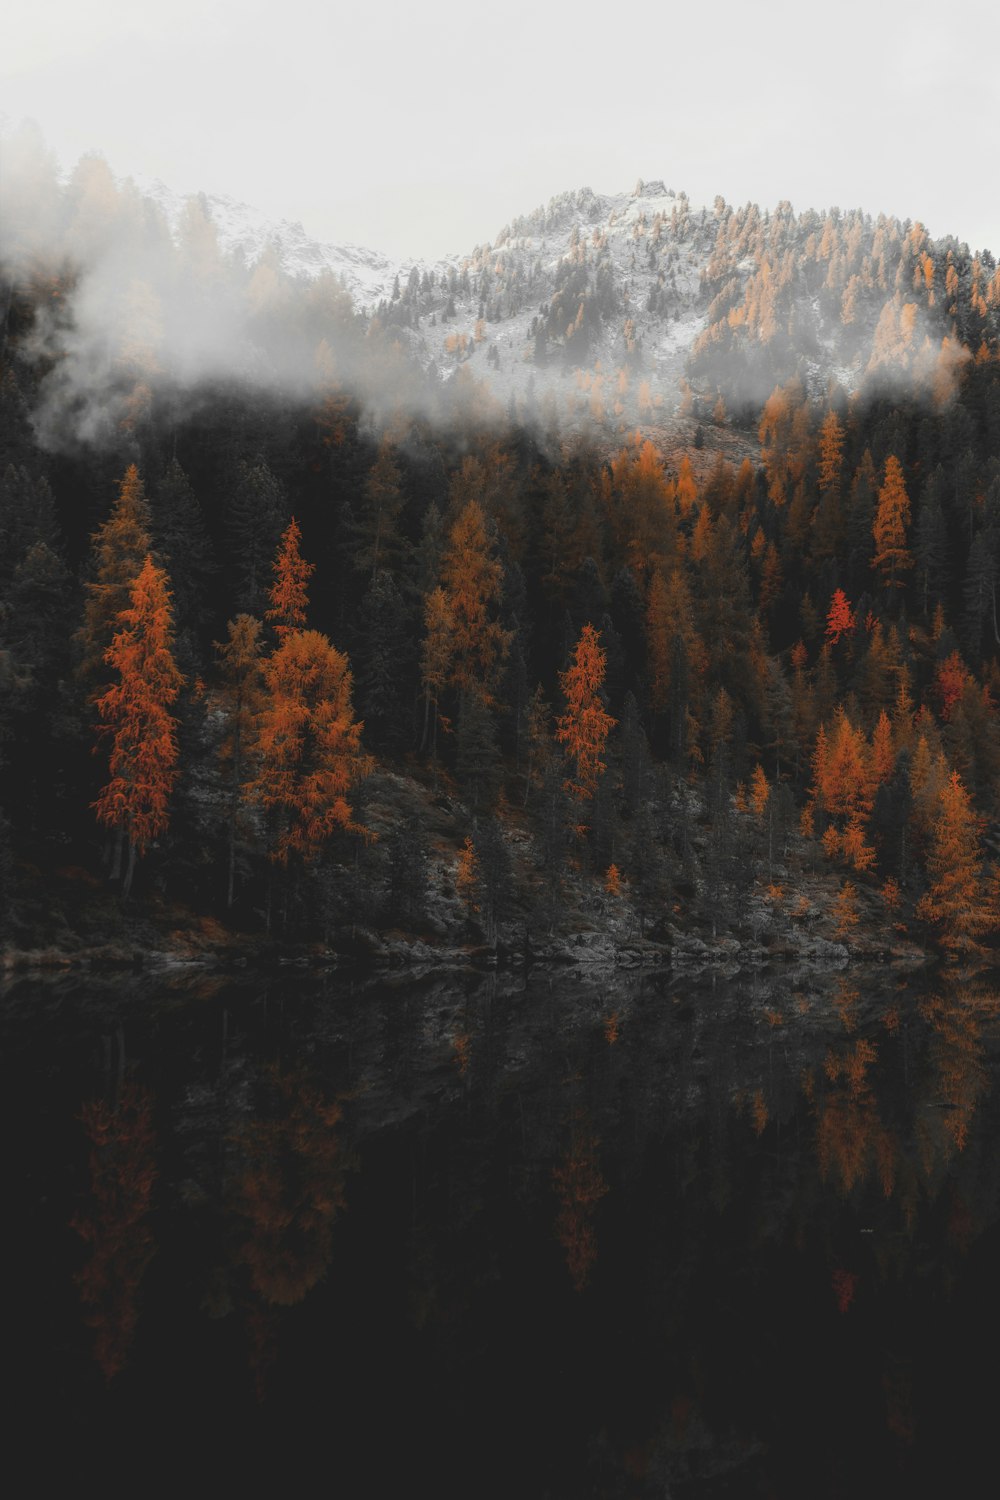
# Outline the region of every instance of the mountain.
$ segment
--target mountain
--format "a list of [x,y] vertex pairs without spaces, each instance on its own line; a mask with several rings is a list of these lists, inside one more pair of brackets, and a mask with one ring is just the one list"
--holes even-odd
[[607,448],[638,427],[668,448],[722,449],[730,458],[742,457],[773,391],[796,384],[807,398],[841,405],[854,394],[923,394],[940,403],[950,395],[958,366],[987,352],[1000,332],[1000,274],[991,253],[975,255],[953,237],[932,240],[921,224],[835,208],[822,211],[694,203],[659,179],[610,196],[579,188],[513,221],[465,255],[432,263],[312,240],[299,223],[272,220],[246,204],[221,196],[180,197],[159,182],[116,181],[101,158],[87,158],[61,183],[38,170],[3,174],[0,259],[12,267],[19,287],[72,272],[58,299],[43,303],[34,341],[45,354],[39,422],[49,445],[99,438],[143,409],[150,391],[202,392],[225,380],[308,399],[323,385],[353,390],[379,424],[401,409],[433,417],[466,409],[536,417],[560,432],[585,429]]
[[[994,332],[1000,315],[1000,275],[990,254],[975,257],[954,238],[932,241],[921,224],[834,209],[796,213],[787,202],[770,211],[751,204],[735,210],[720,198],[704,207],[658,180],[638,183],[631,192],[605,196],[586,188],[566,193],[502,228],[494,239],[453,260],[395,262],[369,249],[310,241],[299,223],[274,223],[246,205],[220,197],[199,199],[218,234],[220,248],[251,265],[269,254],[291,278],[314,278],[327,271],[342,279],[358,311],[444,382],[465,368],[504,405],[542,403],[567,424],[664,426],[686,417],[701,423],[757,410],[776,386],[797,378],[812,397],[902,383],[941,391],[957,364]],[[183,204],[159,184],[146,187],[175,231]]]

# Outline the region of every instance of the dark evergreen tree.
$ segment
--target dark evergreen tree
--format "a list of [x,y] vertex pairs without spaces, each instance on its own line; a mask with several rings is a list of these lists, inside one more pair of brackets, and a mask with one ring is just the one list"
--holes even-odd
[[461,698],[456,735],[456,774],[465,797],[474,815],[483,815],[493,807],[500,784],[501,764],[494,716],[478,694],[466,693]]
[[595,558],[587,556],[583,561],[576,576],[570,610],[574,634],[574,643],[584,626],[589,623],[598,628],[607,608],[607,594]]
[[366,575],[371,582],[379,571],[395,575],[400,572],[405,554],[404,542],[399,530],[399,520],[405,501],[399,468],[389,442],[383,441],[374,464],[366,478],[354,516],[356,531],[353,549],[353,565],[356,571]]
[[484,820],[478,827],[474,837],[476,864],[476,893],[480,916],[486,940],[490,945],[496,943],[500,926],[512,916],[514,910],[512,866],[502,827],[494,816]]
[[359,716],[364,721],[366,742],[375,750],[396,751],[413,739],[414,686],[416,674],[414,623],[390,572],[379,570],[372,579],[362,601],[351,657],[354,668],[356,698]]
[[[637,580],[632,568],[624,567],[616,575],[612,584],[610,613],[621,647],[622,665],[621,698],[617,700],[619,704],[624,701],[624,695],[630,692],[638,696],[646,668],[646,647],[645,606]],[[612,704],[616,702],[612,692]]]
[[27,468],[8,465],[0,485],[0,599],[4,596],[15,571],[33,545],[40,542],[53,552],[59,551],[59,529],[51,488],[44,477],[32,477]]
[[174,611],[178,624],[178,657],[192,663],[196,658],[195,644],[198,634],[212,618],[211,591],[216,571],[211,544],[200,505],[183,467],[173,458],[153,492],[151,505],[153,541],[172,582]]
[[938,467],[929,476],[921,494],[917,508],[914,530],[914,551],[916,562],[916,580],[922,616],[926,619],[930,619],[936,605],[945,598],[949,568],[950,544],[944,506],[945,481],[943,471]]
[[266,609],[275,552],[288,518],[285,492],[264,458],[259,455],[252,460],[242,460],[238,463],[231,490],[227,518],[227,554],[230,585],[230,608],[233,613],[244,613],[261,619]]

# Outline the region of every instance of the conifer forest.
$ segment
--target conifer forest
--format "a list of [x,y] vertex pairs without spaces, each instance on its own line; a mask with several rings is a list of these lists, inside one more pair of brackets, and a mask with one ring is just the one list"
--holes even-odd
[[[702,321],[675,404],[650,389],[650,367],[600,237],[572,233],[520,359],[527,369],[561,370],[566,400],[525,387],[502,404],[490,387],[489,332],[533,299],[532,268],[504,251],[523,223],[437,281],[415,275],[372,312],[358,313],[333,276],[307,281],[225,260],[195,202],[174,242],[146,203],[88,162],[50,196],[68,248],[57,264],[28,246],[4,276],[0,618],[3,940],[15,951],[268,948],[394,962],[436,950],[485,949],[513,959],[577,938],[636,955],[692,941],[800,947],[805,929],[832,941],[964,955],[993,947],[1000,911],[996,837],[1000,686],[1000,275],[991,259],[892,219],[716,208],[640,219],[631,237],[656,274],[650,318],[668,318],[677,243],[699,247]],[[135,278],[101,306],[107,321],[83,334],[73,247],[99,239],[156,245],[187,318],[210,325],[220,302],[241,329],[243,370],[185,382],[162,350],[166,293]],[[455,368],[422,367],[404,333],[455,314],[455,297],[483,311],[468,339],[449,336]],[[579,380],[589,340],[622,322],[621,368]],[[797,920],[795,890],[814,881],[813,921]]]

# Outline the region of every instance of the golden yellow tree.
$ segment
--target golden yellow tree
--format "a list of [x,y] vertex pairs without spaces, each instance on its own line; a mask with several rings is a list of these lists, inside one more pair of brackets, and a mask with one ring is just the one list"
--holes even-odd
[[758,819],[762,819],[770,799],[770,788],[766,774],[759,763],[754,767],[751,784],[750,804],[754,814]]
[[[174,660],[170,593],[165,573],[147,557],[130,593],[131,604],[119,616],[119,627],[105,658],[116,679],[96,703],[97,709],[112,740],[109,762],[110,779],[94,804],[98,821],[118,831],[127,843],[129,857],[121,894],[129,896],[136,859],[168,826],[168,800],[177,776],[177,722],[170,711],[184,683]],[[119,874],[122,837],[118,838],[113,879]]]
[[335,649],[325,636],[315,631],[289,630],[263,668],[266,695],[256,732],[257,775],[247,785],[248,794],[270,813],[272,824],[271,858],[284,865],[294,853],[307,862],[314,860],[330,836],[337,830],[363,834],[367,831],[355,822],[349,799],[350,790],[371,764],[361,746],[362,724],[353,719],[352,678],[347,657]]
[[851,881],[845,879],[832,906],[835,923],[835,933],[838,938],[843,939],[849,937],[853,930],[858,924],[860,919],[857,909],[857,890]]
[[884,479],[879,493],[873,531],[875,546],[874,564],[888,587],[901,586],[902,580],[897,576],[913,566],[913,559],[907,548],[907,533],[911,517],[910,505],[902,469],[898,459],[890,454],[886,461]]
[[935,925],[940,944],[951,953],[978,950],[977,938],[997,927],[997,913],[994,902],[982,886],[982,858],[978,822],[971,800],[957,772],[953,772],[940,793],[939,809],[927,858],[930,888],[917,905],[917,916]]
[[301,532],[293,516],[281,539],[274,563],[274,580],[269,593],[270,608],[266,611],[266,619],[270,622],[279,641],[290,631],[304,629],[307,620],[308,598],[307,584],[314,570],[314,565],[305,561],[300,552]]
[[649,440],[639,442],[637,438],[621,450],[612,462],[604,489],[604,503],[618,558],[630,566],[641,581],[656,564],[668,563],[675,556],[677,545],[677,522],[674,484],[668,477],[656,448]]
[[78,674],[92,702],[107,688],[106,653],[118,628],[119,615],[131,605],[131,588],[152,548],[152,518],[142,479],[135,464],[129,466],[121,482],[118,496],[109,516],[92,537],[92,573],[85,585],[84,619],[76,638],[81,654]]
[[835,411],[829,411],[821,426],[819,436],[819,482],[820,490],[825,493],[840,490],[844,440],[844,430]]
[[440,699],[449,682],[454,651],[454,620],[447,596],[439,585],[424,598],[424,639],[421,650],[421,678],[425,695],[424,722],[421,748],[429,746],[432,757],[436,754]]
[[504,630],[497,618],[501,593],[503,571],[483,509],[475,500],[469,500],[452,527],[442,564],[442,581],[452,629],[451,681],[461,694],[471,693],[487,704],[492,700],[510,644],[510,633]]

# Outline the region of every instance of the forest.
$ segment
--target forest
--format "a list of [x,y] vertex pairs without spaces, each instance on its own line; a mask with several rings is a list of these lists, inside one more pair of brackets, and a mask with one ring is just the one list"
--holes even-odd
[[[644,226],[640,256],[664,258],[651,318],[671,318],[671,238],[705,248],[696,300],[704,321],[673,413],[651,394],[652,368],[594,237],[575,232],[553,283],[540,289],[503,244],[471,257],[455,284],[416,277],[373,313],[357,312],[335,278],[290,279],[275,264],[226,265],[194,203],[179,243],[93,169],[50,194],[65,227],[58,259],[30,237],[4,262],[0,458],[0,917],[7,954],[229,956],[267,951],[325,958],[427,961],[447,952],[517,961],[546,954],[680,952],[695,935],[704,952],[801,952],[807,927],[828,959],[860,945],[965,959],[990,950],[1000,929],[1000,625],[1000,276],[992,259],[893,220],[728,210]],[[491,393],[489,330],[541,296],[525,363],[583,369],[589,329],[623,323],[622,377],[577,380],[566,406]],[[157,244],[159,278],[118,277],[111,300],[84,299],[87,244]],[[451,344],[452,371],[422,366],[406,333],[422,320],[459,321],[454,300],[475,309],[475,331]],[[216,369],[208,355],[221,326],[241,356]],[[188,373],[170,339],[183,326]]]

